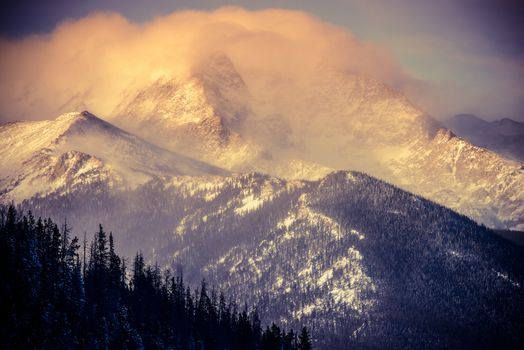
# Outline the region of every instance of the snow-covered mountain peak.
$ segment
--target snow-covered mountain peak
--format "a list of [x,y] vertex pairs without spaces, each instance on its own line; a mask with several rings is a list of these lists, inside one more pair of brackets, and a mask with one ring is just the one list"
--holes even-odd
[[447,120],[445,124],[458,135],[466,139],[473,144],[490,149],[508,158],[524,162],[524,123],[515,121],[508,118],[492,121],[487,121],[473,115],[463,114],[459,114]]
[[396,98],[408,101],[407,97],[383,82],[380,81],[373,77],[356,73],[349,70],[346,70],[330,66],[323,65],[316,68],[313,75],[311,81],[315,86],[330,85],[338,86],[346,88],[353,87],[349,90],[355,91],[359,89],[362,93],[366,92],[369,98],[373,96],[380,98]]
[[55,119],[55,122],[58,124],[68,125],[70,127],[80,124],[90,124],[103,125],[110,126],[110,124],[103,120],[86,110],[81,112],[70,112],[62,114]]
[[449,141],[457,137],[451,130],[444,128],[440,128],[437,132],[434,138],[434,142],[439,143],[444,143]]
[[224,54],[214,54],[196,63],[189,75],[184,77],[163,77],[152,84],[132,93],[124,98],[114,113],[115,124],[124,126],[141,137],[172,151],[176,151],[230,170],[239,170],[237,166],[261,157],[262,152],[261,148],[241,136],[239,130],[246,116],[251,113],[249,105],[250,95],[244,82],[229,59]]
[[93,114],[86,110],[85,110],[81,112],[71,112],[65,113],[59,116],[55,119],[58,122],[69,122],[73,123],[78,121],[87,120],[94,120],[103,121],[97,117]]
[[234,129],[251,113],[250,106],[251,96],[247,86],[235,67],[232,61],[223,53],[216,53],[209,56],[193,68],[193,76],[200,83],[209,102],[213,106],[216,113],[226,125],[230,126]]
[[56,118],[53,123],[57,131],[61,130],[61,137],[72,136],[72,135],[90,132],[108,132],[118,134],[127,134],[126,132],[107,122],[99,118],[93,114],[87,111],[81,112],[73,112],[65,113]]
[[178,175],[227,175],[226,171],[196,160],[171,152],[149,143],[85,111],[63,114],[54,120],[13,123],[0,127],[0,186],[3,190],[2,199],[22,200],[38,193],[43,194],[59,191],[70,191],[77,187],[99,182],[110,187],[132,188],[158,177],[163,178]]
[[[166,163],[165,152],[182,154],[233,172],[261,171],[281,178],[317,180],[336,168],[362,171],[437,201],[487,224],[515,228],[524,225],[522,179],[519,165],[478,148],[457,137],[434,119],[417,108],[404,96],[385,84],[372,78],[323,66],[311,75],[293,79],[282,76],[270,76],[247,70],[244,78],[224,53],[215,53],[197,62],[184,76],[165,76],[146,86],[130,88],[115,111],[109,124],[87,112],[65,114],[54,121],[14,124],[0,127],[11,129],[3,144],[9,144],[9,151],[23,159],[30,159],[33,149],[47,150],[46,153],[76,151],[95,156],[104,162],[120,169],[121,173],[148,174],[131,182],[135,184],[158,174],[205,174],[209,171],[196,171],[193,165],[182,171],[171,164],[185,164],[177,154],[176,161]],[[137,154],[130,159],[115,161],[111,154]],[[158,153],[163,161],[152,165],[149,159],[159,159]],[[117,128],[113,124],[131,132],[137,137]],[[5,159],[0,159],[0,166],[5,167]],[[112,139],[127,140],[115,143]],[[24,143],[16,144],[22,138]]]
[[[165,76],[158,79],[153,83],[127,95],[114,112],[117,124],[140,128],[143,123],[148,123],[170,131],[175,128],[182,127],[192,124],[211,123],[232,126],[239,123],[249,111],[249,103],[250,95],[246,85],[229,58],[223,54],[214,54],[197,62],[187,76]],[[219,133],[223,133],[223,130],[215,130]]]
[[305,102],[307,105],[298,110],[304,110],[308,117],[307,133],[313,136],[321,134],[328,134],[332,137],[339,137],[342,133],[349,142],[364,146],[369,146],[398,144],[417,137],[421,134],[422,129],[419,124],[424,113],[418,109],[404,96],[385,84],[371,77],[361,76],[350,72],[331,69],[325,69],[311,79],[309,88],[305,93],[307,97]]
[[[222,54],[214,54],[196,63],[188,80],[166,79],[142,90],[134,97],[126,101],[118,114],[124,117],[120,125],[129,125],[141,136],[164,147],[233,171],[260,171],[290,179],[317,179],[336,169],[359,170],[433,199],[485,223],[519,228],[524,219],[518,208],[523,200],[519,189],[517,195],[510,195],[508,191],[521,181],[515,165],[472,147],[414,105],[404,96],[391,87],[373,78],[322,65],[310,75],[294,79],[251,72],[244,80],[229,58]],[[485,165],[481,176],[473,159]],[[481,186],[490,196],[482,195]]]
[[209,55],[193,66],[191,75],[201,80],[206,86],[211,85],[219,85],[221,89],[235,89],[247,91],[247,87],[244,81],[236,69],[234,64],[228,56],[221,52],[220,52]]

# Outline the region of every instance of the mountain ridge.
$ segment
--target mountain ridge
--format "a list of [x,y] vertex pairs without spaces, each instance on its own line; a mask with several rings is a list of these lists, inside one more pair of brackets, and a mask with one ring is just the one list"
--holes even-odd
[[504,118],[489,122],[473,115],[463,114],[453,116],[445,122],[450,129],[455,130],[457,134],[475,144],[498,153],[507,158],[524,163],[524,123],[518,122],[508,118]]
[[0,186],[3,190],[2,200],[13,199],[20,201],[37,193],[46,194],[56,190],[69,191],[75,186],[85,182],[107,182],[113,187],[135,186],[158,176],[219,174],[226,175],[227,171],[160,148],[116,127],[86,111],[63,114],[52,121],[32,122],[18,122],[0,127],[1,142],[0,152],[1,156],[0,165],[1,175]]
[[[206,84],[196,76],[166,86],[157,82],[145,87],[135,95],[146,98],[124,101],[109,119],[116,118],[123,126],[127,121],[140,120],[140,126],[135,129],[139,135],[152,139],[171,150],[178,151],[234,172],[258,171],[289,179],[319,179],[334,170],[351,169],[365,172],[439,202],[469,216],[482,223],[504,229],[523,229],[524,216],[520,208],[524,206],[524,192],[511,184],[524,182],[520,164],[464,144],[455,137],[447,136],[445,126],[413,105],[407,98],[390,87],[374,79],[326,67],[315,68],[311,76],[285,79],[277,76],[265,76],[263,72],[251,72],[243,77],[230,59],[221,53],[198,63],[198,69],[210,71]],[[219,91],[223,80],[237,83],[223,87],[225,94],[216,94],[210,99],[205,91]],[[481,176],[472,159],[483,164],[484,169]],[[187,142],[177,144],[177,135],[182,135]],[[479,195],[479,189],[485,189],[485,196]],[[233,111],[240,111],[235,119]],[[455,159],[447,154],[457,154]]]
[[200,276],[257,307],[263,319],[278,320],[287,327],[305,323],[312,331],[320,349],[344,349],[350,344],[355,347],[400,348],[454,347],[459,348],[478,348],[486,345],[518,343],[519,331],[524,325],[522,317],[524,274],[524,250],[497,236],[494,232],[447,208],[359,172],[337,171],[317,181],[288,181],[258,173],[240,174],[229,177],[178,177],[168,180],[156,179],[133,190],[117,193],[107,188],[94,197],[90,188],[66,194],[32,199],[23,203],[24,207],[61,220],[67,215],[69,225],[80,231],[98,221],[109,222],[106,226],[125,247],[124,255],[129,255],[138,247],[147,247],[143,254],[151,261],[178,269],[183,268],[185,279],[196,285],[195,276]]

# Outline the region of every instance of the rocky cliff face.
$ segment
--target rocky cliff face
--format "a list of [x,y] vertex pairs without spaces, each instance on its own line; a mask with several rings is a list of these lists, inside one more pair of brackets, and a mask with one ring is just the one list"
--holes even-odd
[[408,178],[404,186],[423,195],[493,227],[507,226],[516,229],[523,227],[524,207],[524,170],[521,164],[507,160],[494,152],[473,145],[465,140],[458,137],[448,130],[442,128],[430,142],[420,142],[413,145],[410,154],[394,164],[400,178]]

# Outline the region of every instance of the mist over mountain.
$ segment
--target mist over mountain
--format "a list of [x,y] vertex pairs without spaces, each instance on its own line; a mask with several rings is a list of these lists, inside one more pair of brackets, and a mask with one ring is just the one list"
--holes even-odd
[[[299,12],[274,10],[251,12],[236,8],[226,8],[208,13],[194,12],[176,13],[139,26],[116,14],[100,14],[61,25],[45,40],[38,36],[26,41],[2,43],[0,94],[4,99],[0,105],[2,118],[42,119],[54,118],[64,112],[89,109],[105,120],[157,146],[233,172],[259,171],[288,179],[319,179],[332,170],[347,169],[363,171],[448,206],[487,225],[503,229],[522,229],[524,213],[521,162],[497,156],[450,134],[423,110],[409,100],[405,93],[418,102],[416,91],[423,93],[426,89],[407,75],[387,52],[374,45],[358,41],[347,32]],[[86,39],[79,42],[77,33],[84,33]]]
[[77,234],[90,231],[100,223],[118,239],[118,253],[132,258],[140,250],[148,263],[183,271],[187,284],[193,288],[202,278],[257,310],[264,322],[276,321],[288,329],[308,325],[317,349],[442,349],[517,348],[524,340],[524,249],[504,239],[524,230],[524,166],[518,152],[522,124],[508,120],[487,123],[470,116],[458,116],[444,125],[411,100],[422,96],[406,94],[414,89],[424,95],[424,85],[410,78],[387,52],[354,39],[349,33],[299,12],[273,10],[253,12],[230,8],[206,13],[184,11],[138,26],[115,14],[100,13],[79,21],[65,22],[47,36],[0,44],[0,118],[19,121],[0,124],[0,204],[12,203],[58,222],[67,222]]
[[486,121],[473,115],[465,114],[461,114],[453,117],[445,122],[448,127],[457,135],[465,138],[474,144],[494,151],[510,159],[516,160],[520,162],[524,162],[524,123],[518,122],[508,118],[492,121]]
[[[265,321],[275,320],[294,328],[305,323],[312,330],[315,343],[320,349],[344,349],[350,343],[355,347],[404,348],[439,347],[477,348],[485,345],[506,344],[509,348],[522,340],[522,250],[490,230],[436,202],[493,227],[518,228],[523,224],[523,166],[460,138],[412,105],[404,96],[374,79],[320,66],[307,81],[273,79],[271,88],[252,91],[228,57],[219,52],[200,62],[187,76],[163,77],[144,90],[129,90],[107,122],[87,112],[65,114],[49,121],[7,123],[2,126],[2,202],[14,200],[26,208],[58,220],[67,220],[77,231],[86,231],[103,221],[121,242],[120,253],[129,256],[141,249],[149,261],[184,271],[190,284],[196,284],[201,276],[256,307]],[[332,171],[353,168],[400,186],[394,186],[359,172]],[[297,97],[285,102],[282,91],[292,91]]]
[[247,80],[242,77],[231,60],[222,53],[217,53],[200,62],[191,75],[181,78],[164,78],[144,89],[127,96],[110,118],[114,123],[166,148],[232,171],[258,171],[289,179],[319,179],[331,170],[348,169],[363,171],[422,195],[454,209],[492,227],[520,229],[523,223],[524,175],[519,162],[501,157],[471,144],[449,132],[438,122],[414,106],[406,97],[375,79],[325,66],[316,67],[310,75],[295,79],[287,79],[253,72]]

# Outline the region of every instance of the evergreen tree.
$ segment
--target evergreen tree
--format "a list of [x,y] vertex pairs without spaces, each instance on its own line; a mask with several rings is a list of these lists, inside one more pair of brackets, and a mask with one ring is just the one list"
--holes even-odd
[[312,348],[312,346],[309,334],[306,327],[303,327],[299,336],[298,349],[301,350],[311,350]]
[[[78,252],[80,245],[77,237],[70,238],[70,229],[65,221],[62,230],[50,219],[34,219],[31,213],[19,215],[13,206],[0,207],[0,240],[1,264],[0,305],[3,311],[0,317],[0,333],[3,347],[13,349],[37,348],[42,349],[170,349],[242,350],[246,349],[297,350],[292,331],[287,334],[274,324],[265,331],[261,331],[260,319],[256,310],[249,312],[247,305],[239,315],[233,301],[227,303],[224,295],[208,288],[205,280],[193,295],[184,283],[182,274],[174,278],[168,270],[163,275],[158,265],[146,265],[140,251],[134,258],[131,282],[126,283],[125,260],[116,254],[113,234],[107,236],[101,224],[90,246],[89,259],[83,265]],[[306,349],[311,349],[307,332],[299,345],[308,344]]]

